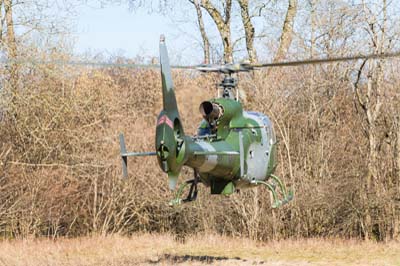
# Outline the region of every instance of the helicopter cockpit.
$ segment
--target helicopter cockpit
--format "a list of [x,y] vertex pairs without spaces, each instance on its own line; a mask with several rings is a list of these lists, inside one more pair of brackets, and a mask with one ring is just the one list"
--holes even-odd
[[203,119],[200,124],[197,131],[197,136],[199,137],[208,136],[206,135],[211,135],[212,133],[211,127],[209,123],[204,119]]
[[199,110],[203,117],[203,119],[201,122],[197,132],[197,136],[205,136],[215,134],[217,130],[217,123],[218,119],[222,117],[224,112],[224,110],[222,106],[217,103],[208,101],[205,101],[200,104],[199,109]]

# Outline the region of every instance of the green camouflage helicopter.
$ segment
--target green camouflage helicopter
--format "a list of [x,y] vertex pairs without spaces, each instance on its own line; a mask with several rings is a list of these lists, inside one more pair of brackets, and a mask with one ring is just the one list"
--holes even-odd
[[[247,72],[257,68],[266,67],[300,65],[352,60],[390,57],[399,55],[399,53],[391,54],[376,54],[347,57],[264,64],[251,64],[200,65],[195,67],[179,67],[181,68],[196,69],[203,72],[216,72],[225,75],[220,86],[222,90],[222,97],[215,98],[200,104],[199,110],[203,117],[196,136],[185,135],[180,118],[176,100],[166,45],[165,38],[161,35],[160,44],[160,57],[163,103],[163,107],[157,119],[156,129],[155,152],[127,152],[123,134],[120,134],[120,145],[124,178],[128,176],[127,163],[127,156],[156,156],[162,171],[168,174],[170,190],[174,190],[177,184],[179,174],[184,165],[194,169],[194,178],[181,184],[174,199],[170,201],[170,205],[177,205],[195,200],[198,192],[197,186],[200,182],[210,188],[212,194],[230,195],[241,189],[263,185],[271,192],[273,199],[272,207],[276,208],[293,200],[293,192],[287,190],[282,180],[273,174],[277,165],[276,154],[277,142],[272,123],[268,117],[262,113],[245,111],[237,96],[234,92],[237,91],[237,80],[231,75],[240,72]],[[185,188],[190,185],[189,193],[185,199],[181,198]]]

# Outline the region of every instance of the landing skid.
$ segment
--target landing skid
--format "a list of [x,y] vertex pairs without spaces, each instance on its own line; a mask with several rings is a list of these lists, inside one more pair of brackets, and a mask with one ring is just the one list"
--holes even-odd
[[[262,185],[266,186],[271,193],[273,198],[272,208],[277,208],[290,202],[293,198],[293,191],[289,190],[288,192],[280,178],[274,175],[271,175],[270,178],[273,182],[268,182],[257,180],[253,180],[251,183],[254,185]],[[169,203],[170,206],[174,206],[193,201],[197,199],[198,189],[197,185],[201,182],[198,172],[194,170],[194,179],[188,180],[181,184],[176,194],[174,199],[172,199]],[[181,198],[183,194],[184,190],[189,184],[190,186],[189,193],[185,199]],[[284,198],[280,200],[278,197],[278,194],[276,190],[277,187],[279,187],[280,193]]]
[[[195,169],[194,174],[194,179],[188,180],[181,184],[176,194],[174,199],[172,199],[169,203],[170,206],[174,206],[193,201],[197,199],[198,189],[197,185],[200,181],[200,178],[198,173]],[[190,186],[189,193],[185,199],[181,199],[184,190],[189,184]]]
[[[269,177],[273,180],[272,181],[271,183],[263,181],[256,180],[252,181],[252,184],[259,185],[263,185],[267,187],[267,188],[271,193],[273,197],[273,201],[272,208],[277,208],[288,203],[289,202],[293,199],[293,191],[289,190],[290,191],[287,191],[285,186],[278,176],[274,176],[276,175],[272,175]],[[278,196],[276,190],[276,188],[277,184],[283,197],[282,201],[278,199]]]

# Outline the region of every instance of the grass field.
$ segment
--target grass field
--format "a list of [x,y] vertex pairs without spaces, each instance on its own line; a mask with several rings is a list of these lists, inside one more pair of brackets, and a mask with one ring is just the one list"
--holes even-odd
[[171,235],[151,235],[145,234],[128,237],[115,236],[49,240],[45,239],[36,239],[5,241],[0,242],[0,265],[28,265],[32,266],[47,265],[94,265],[98,266],[107,265],[245,265],[301,266],[310,265],[353,265],[400,265],[400,243],[395,242],[385,243],[364,242],[353,240],[325,239],[289,240],[260,243],[244,239],[207,235],[188,238],[185,243],[177,243]]

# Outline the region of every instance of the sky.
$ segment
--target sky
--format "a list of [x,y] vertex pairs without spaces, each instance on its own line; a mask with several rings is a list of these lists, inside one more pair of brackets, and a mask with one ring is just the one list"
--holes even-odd
[[74,49],[76,53],[85,53],[89,52],[93,54],[100,53],[108,55],[121,55],[126,57],[133,58],[139,55],[148,58],[158,56],[158,49],[160,34],[166,35],[166,40],[170,55],[172,61],[183,63],[184,58],[192,58],[195,54],[195,60],[201,60],[201,47],[195,47],[198,52],[193,53],[192,47],[195,40],[191,34],[183,34],[182,30],[197,31],[194,24],[180,24],[169,18],[156,13],[149,13],[144,10],[138,10],[134,11],[130,10],[124,5],[108,6],[105,8],[84,7],[79,9],[77,16],[74,34],[75,38]]
[[[77,9],[76,24],[74,31],[74,52],[78,54],[88,53],[93,56],[99,53],[111,56],[117,55],[132,58],[139,56],[145,57],[145,63],[150,62],[152,57],[158,57],[158,48],[160,35],[165,34],[171,64],[201,64],[203,60],[203,54],[201,38],[197,23],[197,14],[192,5],[187,1],[180,1],[179,4],[174,5],[172,10],[168,10],[167,15],[162,15],[155,12],[150,13],[148,8],[142,8],[130,10],[126,4],[110,5],[100,8],[98,4],[84,5]],[[215,24],[207,13],[203,11],[203,17],[207,30],[207,35],[213,46],[212,55],[217,59],[222,51],[222,44]],[[235,50],[235,60],[241,60],[248,55],[245,51],[241,19],[232,19],[232,42],[240,38],[239,49]],[[256,27],[256,34],[273,34],[274,27],[264,27],[264,17],[253,18],[253,22]],[[255,45],[260,59],[269,55],[265,50],[265,44],[257,39]],[[281,9],[279,5],[274,6],[277,10]]]
[[[111,4],[101,7],[100,0],[54,0],[60,4],[50,8],[42,15],[42,10],[34,5],[40,0],[25,0],[28,4],[20,5],[21,18],[36,16],[40,20],[45,18],[55,22],[56,26],[65,27],[66,46],[70,49],[71,43],[76,55],[88,55],[89,58],[100,54],[105,58],[116,56],[122,56],[134,59],[138,63],[147,63],[154,57],[158,57],[158,46],[160,35],[165,34],[170,57],[172,64],[201,64],[203,59],[200,35],[197,24],[197,17],[194,7],[187,1],[178,1],[162,15],[156,12],[148,13],[149,7],[130,10],[127,4]],[[264,37],[255,39],[255,45],[259,60],[263,62],[270,61],[276,49],[286,10],[286,1],[276,1],[277,4],[273,4],[264,11],[263,15],[252,19],[256,29],[256,35]],[[243,27],[240,17],[240,13],[236,10],[233,17],[231,28],[232,32],[232,40],[235,45],[234,55],[236,62],[247,58],[247,53],[245,47]],[[212,47],[211,52],[213,60],[221,59],[222,47],[221,40],[215,25],[206,11],[202,13]],[[306,18],[309,16],[307,7],[301,6],[295,24],[295,32],[302,33],[307,39],[308,23]],[[31,27],[22,27],[20,36],[35,28],[35,24]],[[398,14],[397,9],[393,3],[389,12]],[[64,11],[70,3],[74,14]],[[129,0],[108,0],[104,2],[116,2],[125,3]],[[152,1],[143,0],[148,6]],[[44,24],[44,28],[53,28],[49,25]],[[38,34],[42,34],[41,29]],[[303,18],[299,19],[300,14]]]

